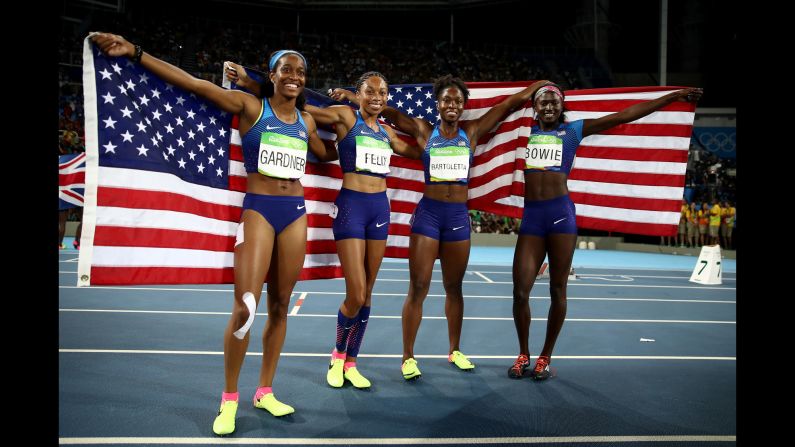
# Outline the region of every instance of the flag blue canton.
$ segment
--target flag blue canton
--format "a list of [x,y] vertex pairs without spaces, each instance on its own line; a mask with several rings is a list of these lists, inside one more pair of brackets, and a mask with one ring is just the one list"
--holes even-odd
[[413,118],[423,119],[432,123],[439,121],[439,117],[433,92],[432,84],[404,84],[391,86],[390,85],[388,93],[388,104],[392,107],[400,111]]
[[107,57],[93,46],[97,94],[99,165],[171,173],[188,182],[218,188],[228,189],[230,129],[232,116],[198,97],[163,81],[149,71],[123,57]]

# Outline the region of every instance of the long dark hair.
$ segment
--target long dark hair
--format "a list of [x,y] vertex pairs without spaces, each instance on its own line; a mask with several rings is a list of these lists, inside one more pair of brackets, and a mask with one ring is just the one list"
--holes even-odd
[[[262,79],[260,83],[261,98],[272,98],[275,92],[275,88],[274,84],[270,80],[267,73]],[[305,94],[303,90],[296,99],[296,108],[300,111],[304,111],[306,100]],[[279,68],[281,61],[281,57],[276,63],[273,70],[275,72]],[[269,55],[269,59],[277,52],[275,51]]]
[[438,100],[441,93],[446,87],[455,87],[459,89],[464,97],[464,103],[467,102],[469,95],[469,91],[464,82],[460,78],[454,77],[449,73],[434,80],[433,87],[433,91],[434,97]]

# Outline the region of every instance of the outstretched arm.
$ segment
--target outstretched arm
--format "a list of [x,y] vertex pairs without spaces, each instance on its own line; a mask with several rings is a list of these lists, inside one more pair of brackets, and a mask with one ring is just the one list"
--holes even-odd
[[467,123],[466,130],[470,141],[475,142],[483,135],[493,128],[497,123],[530,99],[538,89],[545,85],[551,84],[551,82],[546,80],[542,80],[534,83],[519,92],[512,95],[493,107],[480,117]]
[[700,88],[688,88],[675,91],[654,100],[643,102],[629,107],[619,112],[607,115],[597,119],[585,119],[583,123],[582,138],[595,134],[619,125],[633,121],[648,115],[657,110],[675,101],[681,101],[698,102],[704,91]]
[[307,127],[308,133],[309,148],[312,152],[319,160],[324,162],[338,159],[338,153],[334,145],[325,145],[317,134],[317,124],[309,112],[301,112]]
[[419,146],[411,146],[397,136],[393,129],[388,126],[382,126],[390,137],[391,142],[390,145],[395,153],[411,159],[420,159],[423,149]]
[[[259,108],[259,101],[252,95],[239,91],[226,90],[208,81],[196,78],[179,68],[143,52],[139,63],[163,80],[180,88],[191,92],[206,99],[224,111],[236,114],[241,114],[247,109]],[[90,38],[104,53],[114,57],[125,56],[131,58],[135,56],[136,49],[134,45],[121,36],[107,33],[97,33]]]
[[[419,141],[426,142],[433,129],[432,125],[426,121],[418,118],[412,118],[396,109],[386,105],[381,114],[395,124],[395,126],[403,132],[413,137]],[[359,101],[355,93],[345,89],[337,88],[330,93],[331,98],[339,101],[345,99],[359,107]]]

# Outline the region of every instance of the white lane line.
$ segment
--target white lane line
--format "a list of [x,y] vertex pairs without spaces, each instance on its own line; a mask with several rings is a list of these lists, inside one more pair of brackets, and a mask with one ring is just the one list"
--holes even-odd
[[[638,319],[602,319],[580,318],[567,318],[566,322],[605,322],[628,323],[691,324],[736,324],[736,321],[685,320],[660,320]],[[155,310],[108,309],[92,309],[60,308],[59,312],[85,312],[108,313],[132,313],[155,314],[175,314],[198,315],[229,315],[230,312],[175,311]],[[513,321],[513,317],[463,317],[464,320],[501,321]],[[299,314],[290,312],[290,316],[303,317],[328,318],[337,318],[337,314]],[[370,317],[376,319],[401,319],[402,315],[378,315]],[[424,316],[422,318],[432,320],[445,320],[446,316]],[[531,318],[532,321],[547,321],[547,318],[542,318]],[[255,315],[267,316],[267,313],[256,313]]]
[[305,299],[308,294],[308,292],[303,292],[299,297],[299,298],[291,311],[289,315],[293,316],[297,315],[297,314]]
[[231,439],[190,437],[99,437],[81,438],[59,437],[59,445],[132,445],[139,444],[162,445],[178,445],[182,444],[201,445],[227,445],[231,444],[242,445],[443,445],[518,444],[578,444],[585,443],[658,442],[736,442],[736,435],[664,435],[646,436],[639,435],[635,436],[573,436],[551,437],[481,437],[459,438],[267,438],[235,438]]
[[485,280],[489,283],[491,283],[495,282],[481,273],[477,271],[475,271],[471,272],[479,276]]
[[[567,300],[621,301],[660,302],[705,303],[730,304],[736,304],[736,300],[713,300],[691,299],[668,299],[646,298],[623,298],[601,297],[576,297],[568,296]],[[122,287],[106,287],[94,286],[90,287],[64,286],[59,286],[60,288],[71,289],[94,290],[118,290],[133,291],[137,290],[154,291],[206,292],[229,292],[233,289],[194,289],[160,288]],[[512,300],[514,296],[504,295],[473,295],[465,294],[466,299],[474,298],[483,299],[503,299]],[[296,293],[304,293],[318,295],[347,295],[344,292],[310,291],[308,292],[293,292]],[[372,293],[373,296],[385,296],[405,298],[405,293]],[[530,299],[537,299],[549,300],[550,296],[531,296]],[[437,297],[446,298],[446,294],[428,294],[427,297]]]
[[[702,356],[578,356],[556,355],[555,360],[565,359],[580,360],[688,360],[711,361],[736,361],[736,357]],[[155,354],[178,355],[224,355],[223,351],[196,351],[156,350],[130,350],[108,349],[73,349],[61,348],[58,353],[110,354]],[[328,357],[329,353],[292,353],[282,352],[279,356],[292,357]],[[467,355],[468,358],[481,359],[516,359],[516,354],[506,355]],[[402,358],[402,354],[370,354],[360,353],[358,357],[375,358]],[[427,355],[417,354],[415,358],[440,359],[447,359],[449,355]],[[262,352],[249,352],[245,355],[252,356],[261,356]]]

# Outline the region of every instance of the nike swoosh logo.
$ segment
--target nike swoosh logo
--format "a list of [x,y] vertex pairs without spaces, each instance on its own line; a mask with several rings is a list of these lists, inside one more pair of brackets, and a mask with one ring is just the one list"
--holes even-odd
[[565,217],[563,218],[553,222],[553,225],[558,223],[566,219]]
[[266,125],[266,129],[268,130],[272,130],[280,128],[281,126],[272,127],[268,125]]
[[388,222],[383,222],[385,223],[379,223],[381,224],[377,223],[376,226],[376,227],[380,227],[379,228],[386,224]]
[[305,208],[305,205],[300,205],[302,206],[297,206],[297,209],[301,209]]
[[464,228],[464,226],[459,226],[461,227],[455,227],[451,229],[454,231],[455,231],[459,229]]
[[360,133],[364,135],[372,135],[372,133],[370,132],[361,131]]
[[369,319],[365,319],[360,321],[363,323],[369,321],[367,320]]
[[432,143],[432,146],[437,146],[443,143]]

